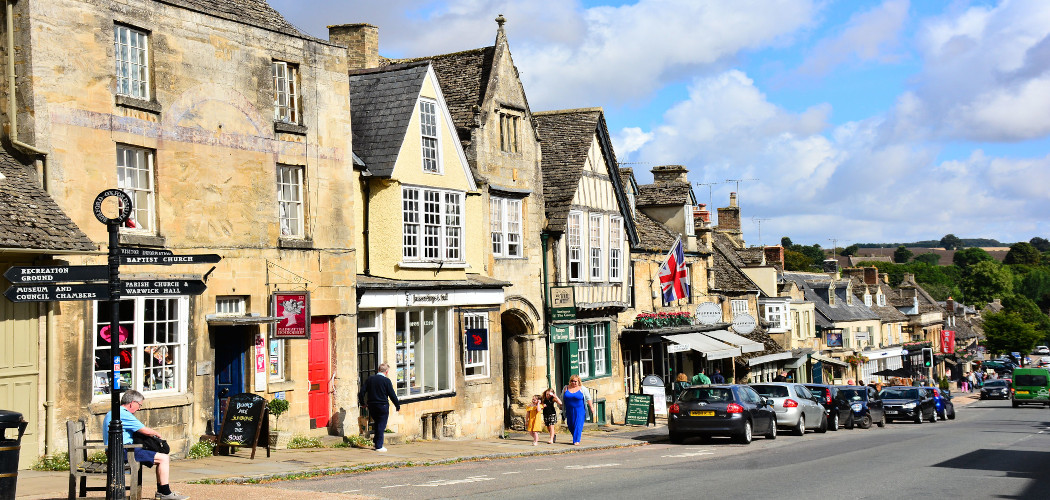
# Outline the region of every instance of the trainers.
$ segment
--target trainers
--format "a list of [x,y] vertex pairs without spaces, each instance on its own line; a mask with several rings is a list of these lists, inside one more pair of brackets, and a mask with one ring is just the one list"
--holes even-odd
[[382,447],[377,449],[374,451],[381,452],[385,452],[389,451],[386,449],[388,448]]
[[182,495],[174,491],[169,494],[165,495],[158,492],[155,495],[155,499],[160,500],[186,500],[190,498],[188,495]]

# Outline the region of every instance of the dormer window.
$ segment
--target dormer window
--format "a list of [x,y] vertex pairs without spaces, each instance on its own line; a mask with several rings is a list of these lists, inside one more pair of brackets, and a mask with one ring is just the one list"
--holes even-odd
[[880,306],[885,306],[886,304],[886,296],[883,294],[879,293],[876,297],[877,303]]
[[437,123],[437,105],[435,101],[427,99],[420,99],[419,105],[422,157],[423,172],[440,173],[439,151],[439,147]]
[[864,302],[865,306],[870,307],[872,306],[872,299],[871,294],[866,292],[864,295]]

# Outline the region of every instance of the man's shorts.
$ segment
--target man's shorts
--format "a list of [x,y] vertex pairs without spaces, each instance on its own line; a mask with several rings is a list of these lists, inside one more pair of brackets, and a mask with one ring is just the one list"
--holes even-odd
[[134,452],[134,456],[136,461],[148,467],[153,467],[154,463],[154,459],[157,452],[140,448],[136,448]]

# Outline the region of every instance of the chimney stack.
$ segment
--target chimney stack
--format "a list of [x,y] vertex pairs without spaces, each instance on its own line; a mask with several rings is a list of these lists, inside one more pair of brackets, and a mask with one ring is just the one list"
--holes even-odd
[[741,228],[740,219],[740,210],[737,204],[736,193],[730,193],[730,202],[729,207],[722,207],[718,208],[718,230],[724,232],[734,232],[739,233]]
[[878,282],[878,268],[874,267],[865,267],[863,279],[865,284],[870,285],[876,285]]
[[767,264],[782,267],[784,266],[784,247],[777,245],[779,246],[768,246],[764,247],[765,260]]
[[335,25],[328,26],[329,34],[329,41],[336,44],[347,46],[348,70],[374,68],[379,66],[378,43],[378,27],[367,23]]
[[655,166],[651,171],[653,174],[655,183],[669,183],[671,182],[684,183],[688,184],[688,177],[687,179],[688,170],[683,165],[664,165],[662,166]]

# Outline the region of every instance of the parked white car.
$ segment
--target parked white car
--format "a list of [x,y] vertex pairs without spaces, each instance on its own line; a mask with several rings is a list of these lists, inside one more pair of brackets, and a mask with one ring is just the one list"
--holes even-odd
[[1035,354],[1044,355],[1050,354],[1050,347],[1042,345],[1038,346],[1037,346],[1035,350]]

